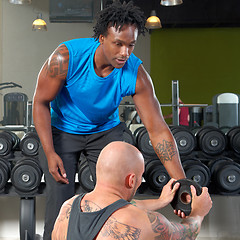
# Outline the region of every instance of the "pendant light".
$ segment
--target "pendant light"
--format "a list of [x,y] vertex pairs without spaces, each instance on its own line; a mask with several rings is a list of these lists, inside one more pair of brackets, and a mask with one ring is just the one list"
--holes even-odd
[[184,2],[181,0],[161,0],[160,4],[164,6],[174,6],[182,4]]
[[30,0],[9,0],[9,3],[13,4],[17,4],[21,5],[26,4],[31,4],[32,1]]
[[37,18],[32,24],[32,30],[34,31],[38,30],[43,31],[47,31],[47,26],[46,22],[42,19],[42,15],[40,12],[37,16]]
[[161,22],[159,18],[156,15],[156,11],[154,10],[152,10],[150,16],[147,20],[145,26],[145,27],[149,29],[155,29],[162,28]]

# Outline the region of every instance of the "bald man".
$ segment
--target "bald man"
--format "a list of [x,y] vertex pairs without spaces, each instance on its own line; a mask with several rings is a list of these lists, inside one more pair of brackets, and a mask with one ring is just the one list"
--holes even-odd
[[202,194],[197,197],[195,188],[192,186],[192,212],[188,217],[184,217],[181,223],[174,223],[169,221],[162,215],[155,211],[165,206],[171,202],[179,185],[175,184],[172,190],[172,184],[175,180],[171,179],[167,185],[163,188],[161,195],[158,199],[140,200],[135,200],[131,205],[131,201],[141,183],[144,170],[144,160],[142,154],[133,146],[124,142],[112,142],[103,149],[99,156],[96,168],[97,183],[93,191],[86,194],[81,194],[72,198],[64,203],[56,220],[52,234],[52,240],[74,240],[79,239],[88,240],[95,239],[99,240],[112,239],[141,239],[145,240],[168,239],[195,239],[199,233],[202,221],[211,208],[212,204],[207,188],[203,188]]

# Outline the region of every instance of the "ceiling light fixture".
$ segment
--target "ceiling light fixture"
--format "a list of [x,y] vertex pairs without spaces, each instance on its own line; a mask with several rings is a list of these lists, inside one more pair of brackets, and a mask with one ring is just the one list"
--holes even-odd
[[46,22],[42,19],[42,15],[40,12],[37,16],[37,18],[32,24],[32,30],[34,31],[38,30],[43,31],[47,31],[47,26]]
[[9,0],[9,3],[14,4],[20,4],[18,5],[27,4],[31,4],[32,1],[30,0]]
[[174,6],[182,4],[184,2],[181,0],[161,0],[160,4],[164,6]]
[[156,15],[156,11],[154,10],[152,10],[150,16],[147,20],[145,26],[145,27],[149,29],[155,29],[162,28],[161,22],[159,18]]

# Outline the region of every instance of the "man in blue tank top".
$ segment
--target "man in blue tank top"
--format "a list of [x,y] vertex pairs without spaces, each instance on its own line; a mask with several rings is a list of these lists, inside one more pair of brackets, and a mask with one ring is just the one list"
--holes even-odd
[[151,78],[144,68],[141,61],[132,53],[139,34],[145,34],[145,18],[143,12],[131,2],[122,4],[115,0],[114,3],[101,11],[94,29],[94,38],[76,39],[60,44],[45,63],[39,74],[33,102],[33,115],[35,127],[40,138],[45,155],[40,151],[39,158],[45,176],[46,186],[46,207],[44,239],[49,240],[55,219],[63,202],[73,196],[75,192],[75,174],[77,170],[78,162],[81,152],[86,156],[94,180],[95,182],[95,166],[100,151],[110,142],[123,139],[125,125],[120,123],[118,112],[118,106],[124,96],[132,96],[138,113],[148,132],[154,149],[171,177],[178,179],[185,177],[179,157],[178,150],[172,135],[162,116],[160,105],[155,95],[154,89]]

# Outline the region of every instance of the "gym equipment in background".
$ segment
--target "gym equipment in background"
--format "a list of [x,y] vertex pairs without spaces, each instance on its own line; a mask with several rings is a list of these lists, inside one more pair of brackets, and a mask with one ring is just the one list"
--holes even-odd
[[196,138],[193,134],[188,128],[180,126],[174,126],[170,127],[172,133],[176,141],[180,156],[181,155],[189,155],[194,150],[195,150],[197,143]]
[[19,147],[23,154],[27,156],[36,156],[38,154],[38,150],[40,145],[40,141],[37,133],[35,132],[28,132],[26,133],[25,133],[23,137],[22,137],[20,142]]
[[235,162],[231,159],[226,157],[220,157],[216,159],[209,162],[209,167],[211,174],[211,183],[210,188],[209,186],[211,192],[220,194],[225,195],[234,195],[240,193],[240,164],[239,164]]
[[219,129],[213,126],[203,126],[205,127],[194,129],[192,130],[195,135],[197,139],[198,144],[198,148],[204,153],[208,155],[218,155],[222,154],[225,149],[227,145],[227,139],[224,133]]
[[207,187],[209,185],[211,178],[211,174],[209,168],[203,163],[199,160],[200,159],[195,158],[188,157],[183,160],[182,161],[182,165],[183,167],[187,178],[192,180],[199,184],[199,185],[203,187]]
[[153,160],[149,160],[145,161],[145,171],[143,176],[149,187],[153,192],[155,194],[161,195],[160,194],[160,193],[162,189],[170,179],[170,178],[165,168],[159,159],[151,159]]

